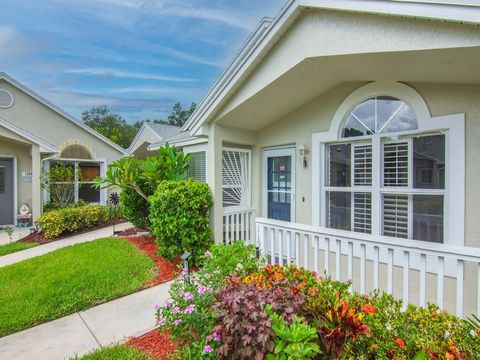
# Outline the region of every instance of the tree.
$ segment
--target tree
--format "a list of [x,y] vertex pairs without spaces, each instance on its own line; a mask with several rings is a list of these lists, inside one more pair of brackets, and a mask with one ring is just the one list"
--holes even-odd
[[94,107],[89,110],[82,113],[82,119],[85,124],[119,145],[125,148],[129,146],[136,133],[136,129],[134,125],[127,124],[123,118],[119,115],[111,112],[106,106],[100,106],[98,107]]
[[196,108],[196,103],[191,104],[189,109],[183,109],[180,103],[177,103],[173,106],[171,114],[168,117],[168,124],[173,125],[179,126],[183,126],[187,121]]

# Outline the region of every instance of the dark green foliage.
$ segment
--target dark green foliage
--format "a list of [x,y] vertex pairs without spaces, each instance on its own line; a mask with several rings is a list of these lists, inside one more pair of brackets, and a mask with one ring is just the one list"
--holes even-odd
[[209,185],[191,180],[183,181],[164,181],[160,183],[154,195],[149,198],[151,231],[156,236],[160,254],[168,259],[180,255],[185,252],[191,252],[193,263],[198,263],[205,252],[211,245],[213,241],[209,224],[209,211],[212,205],[212,197]]
[[[145,229],[150,227],[149,214],[149,206],[148,201],[141,196],[134,189],[127,188],[120,193],[121,202],[124,208],[123,213],[128,220],[138,229]],[[145,191],[145,187],[143,190]]]

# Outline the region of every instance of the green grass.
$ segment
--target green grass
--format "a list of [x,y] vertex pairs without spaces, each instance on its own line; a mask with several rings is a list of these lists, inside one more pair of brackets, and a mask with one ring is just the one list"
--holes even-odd
[[79,358],[73,358],[79,360],[148,360],[153,359],[141,351],[132,347],[123,345],[115,346],[104,348],[94,351]]
[[1,256],[16,252],[30,248],[34,247],[38,245],[38,243],[28,243],[18,242],[14,242],[12,243],[7,244],[3,245],[0,245],[0,256]]
[[[147,281],[155,276],[155,264],[142,252],[132,244],[122,239],[106,238],[65,248],[11,265],[0,269],[0,337],[67,315],[136,291]],[[61,334],[52,334],[52,336],[61,336]]]

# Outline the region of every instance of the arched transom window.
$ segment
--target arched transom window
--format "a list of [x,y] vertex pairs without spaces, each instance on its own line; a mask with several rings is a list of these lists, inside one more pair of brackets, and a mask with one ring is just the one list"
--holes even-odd
[[446,167],[445,152],[445,133],[438,131],[421,132],[415,111],[407,102],[391,96],[375,96],[353,106],[353,110],[346,114],[338,141],[326,144],[326,159],[324,172],[326,176],[324,191],[325,211],[325,223],[327,227],[364,233],[442,243],[444,238],[445,171]]

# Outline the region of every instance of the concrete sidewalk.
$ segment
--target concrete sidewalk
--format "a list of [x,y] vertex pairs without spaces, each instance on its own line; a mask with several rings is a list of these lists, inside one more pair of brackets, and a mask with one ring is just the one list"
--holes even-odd
[[92,308],[82,312],[77,313],[4,337],[0,339],[0,359],[8,360],[12,359],[21,360],[63,360],[77,355],[81,356],[89,351],[121,341],[127,337],[138,336],[153,329],[155,324],[154,309],[155,304],[162,304],[168,297],[168,290],[171,283],[165,283],[118,299]]
[[[6,255],[0,257],[0,268],[9,265],[31,258],[45,254],[67,246],[91,241],[113,235],[113,226],[109,226],[104,228],[71,236],[67,238],[42,245],[37,246],[29,249]],[[128,222],[116,225],[115,226],[115,230],[124,230],[133,226]]]

